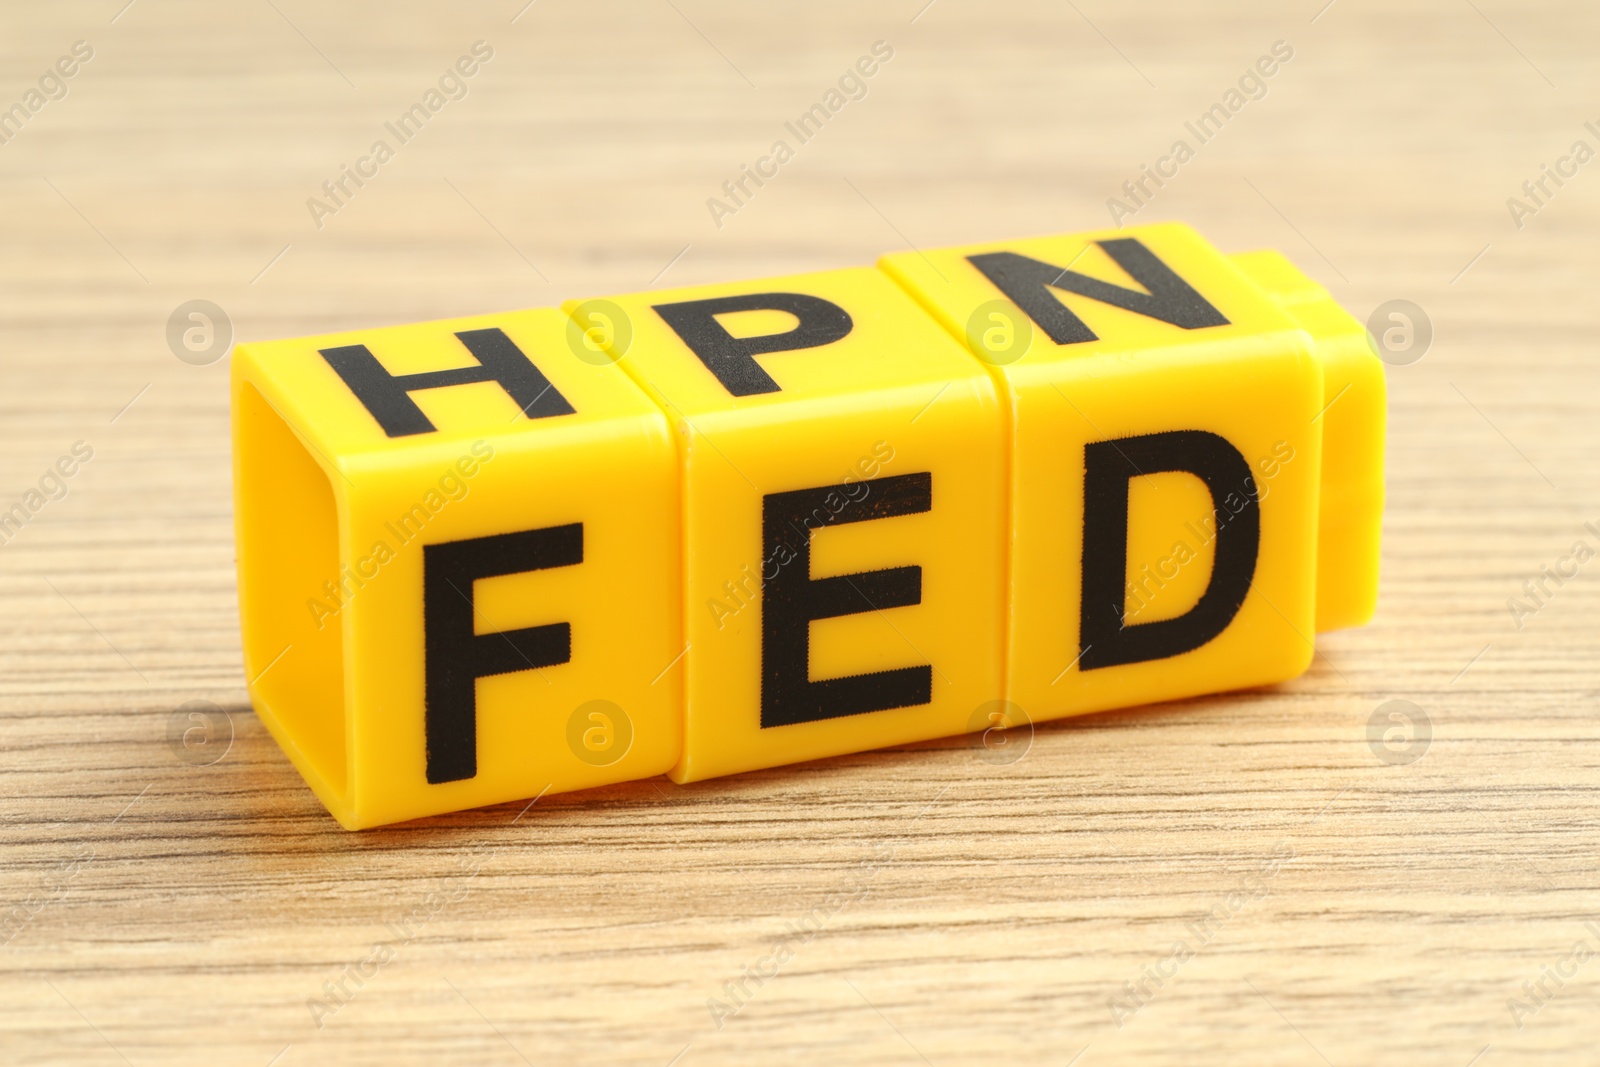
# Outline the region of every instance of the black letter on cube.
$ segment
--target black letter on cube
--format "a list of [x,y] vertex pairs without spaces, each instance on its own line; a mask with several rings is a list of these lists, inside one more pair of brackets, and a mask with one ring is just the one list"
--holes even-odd
[[[658,305],[653,307],[734,397],[779,392],[781,388],[753,358],[758,354],[826,346],[845,337],[854,326],[849,314],[841,307],[818,297],[792,293],[766,293],[734,296]],[[735,339],[717,319],[715,315],[754,310],[777,310],[794,315],[799,323],[787,332]]]
[[931,665],[925,665],[815,681],[809,680],[810,621],[921,603],[921,566],[905,566],[818,579],[810,578],[810,536],[813,528],[931,511],[931,473],[923,472],[865,481],[868,492],[858,500],[845,494],[858,486],[828,486],[764,495],[763,536],[766,559],[774,559],[786,544],[793,555],[763,587],[761,719],[762,729],[929,703],[931,699]]
[[475,633],[474,580],[578,564],[583,560],[582,523],[573,524],[434,544],[424,545],[425,727],[428,783],[435,784],[473,778],[476,774],[476,680],[481,677],[558,665],[571,661],[571,625],[565,622],[481,635]]
[[396,437],[433,432],[437,429],[408,393],[414,391],[496,380],[530,419],[575,413],[573,407],[500,328],[488,328],[458,332],[456,336],[479,362],[479,366],[397,375],[390,374],[365,345],[359,344],[319,350],[325,359],[377,421],[388,437]]
[[[1172,657],[1199,647],[1223,632],[1237,613],[1250,589],[1259,551],[1260,509],[1250,466],[1241,453],[1225,439],[1208,431],[1189,430],[1157,433],[1085,445],[1084,524],[1080,618],[1080,669],[1087,670]],[[1209,584],[1195,606],[1180,617],[1124,626],[1128,541],[1129,482],[1133,476],[1185,471],[1202,479],[1212,496],[1216,521],[1214,562]]]
[[1136,239],[1128,238],[1095,242],[1147,292],[1126,288],[1012,252],[983,253],[967,259],[1058,345],[1096,341],[1097,335],[1061,301],[1050,294],[1050,288],[1073,293],[1187,329],[1227,325],[1228,319]]

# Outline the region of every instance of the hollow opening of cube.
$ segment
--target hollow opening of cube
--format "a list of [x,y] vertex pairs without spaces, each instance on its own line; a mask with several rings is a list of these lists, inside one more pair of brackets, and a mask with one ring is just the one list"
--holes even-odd
[[246,383],[239,398],[236,446],[239,484],[250,488],[238,494],[239,595],[241,602],[246,675],[259,714],[313,782],[318,779],[333,801],[343,801],[347,782],[342,606],[338,513],[329,474],[258,390]]

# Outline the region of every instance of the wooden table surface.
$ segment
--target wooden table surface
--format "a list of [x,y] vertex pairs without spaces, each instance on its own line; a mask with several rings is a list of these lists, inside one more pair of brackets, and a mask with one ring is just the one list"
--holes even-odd
[[[1599,11],[1577,2],[1308,0],[1223,4],[928,0],[720,5],[709,0],[332,5],[299,0],[75,0],[0,10],[0,108],[41,86],[40,106],[0,151],[0,512],[45,484],[36,515],[0,548],[0,910],[0,1061],[10,1064],[829,1063],[1503,1064],[1593,1062],[1600,1033],[1600,883],[1597,832],[1600,565],[1570,556],[1600,517],[1599,164],[1577,167],[1574,141],[1600,149]],[[186,300],[214,301],[243,340],[557,303],[564,298],[869,263],[881,251],[1104,226],[1108,204],[1279,40],[1294,55],[1134,218],[1189,220],[1223,249],[1281,248],[1363,319],[1388,299],[1412,300],[1432,322],[1432,346],[1418,362],[1393,366],[1383,589],[1373,625],[1323,636],[1313,669],[1292,685],[1042,725],[1022,759],[998,764],[961,738],[681,787],[661,779],[356,834],[336,827],[253,716],[242,680],[233,565],[225,357],[206,365],[174,358],[166,322]],[[894,55],[816,138],[719,228],[706,204],[881,39]],[[314,220],[308,203],[480,39],[493,58],[337,212]],[[221,708],[210,749],[171,744],[173,716],[197,699]],[[1411,740],[1370,741],[1369,721],[1391,699],[1421,708]],[[43,75],[80,40],[93,54],[59,82]],[[58,483],[46,473],[80,441],[93,457]],[[1528,198],[1544,163],[1570,175]]]

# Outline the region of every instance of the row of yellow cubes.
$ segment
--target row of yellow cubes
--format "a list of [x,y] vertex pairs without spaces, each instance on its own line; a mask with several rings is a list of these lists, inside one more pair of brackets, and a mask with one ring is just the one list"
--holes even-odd
[[355,828],[665,773],[682,782],[902,743],[1285,680],[1308,666],[1314,632],[1364,622],[1374,609],[1383,485],[1384,379],[1361,327],[1278,253],[1226,256],[1179,224],[886,255],[876,267],[619,296],[542,309],[238,347],[232,364],[236,523],[246,676],[261,719],[341,824]]

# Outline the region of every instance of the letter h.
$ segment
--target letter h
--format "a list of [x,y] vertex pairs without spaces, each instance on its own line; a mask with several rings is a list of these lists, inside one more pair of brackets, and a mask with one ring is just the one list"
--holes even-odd
[[388,437],[397,437],[433,432],[437,429],[409,394],[414,391],[489,381],[497,381],[530,419],[575,413],[570,403],[500,328],[461,331],[455,335],[478,361],[477,366],[395,375],[389,373],[365,345],[358,344],[319,350],[323,357],[377,421]]

